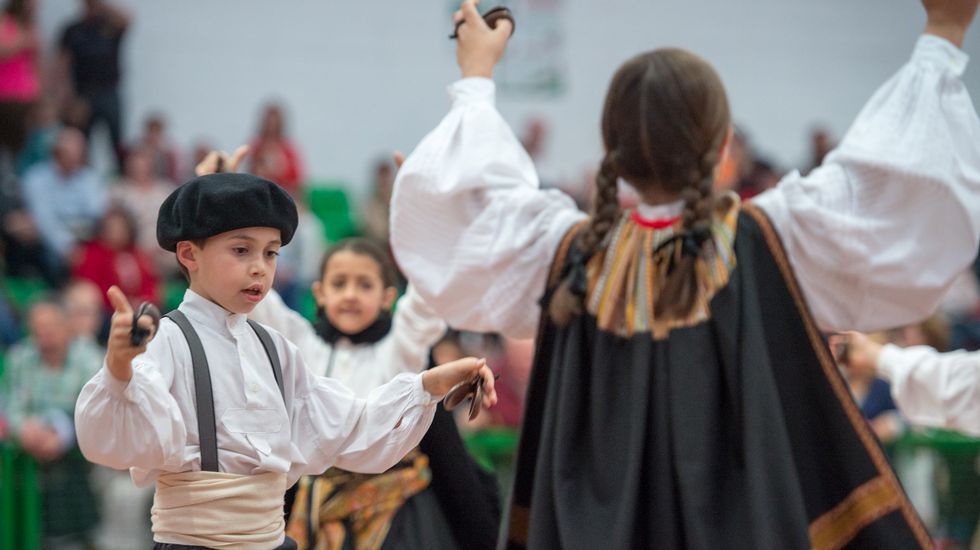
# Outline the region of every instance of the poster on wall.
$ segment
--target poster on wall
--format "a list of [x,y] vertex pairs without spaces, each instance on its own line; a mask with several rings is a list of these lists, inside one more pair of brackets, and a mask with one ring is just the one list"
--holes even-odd
[[[479,8],[482,14],[497,5],[507,6],[513,14],[516,22],[516,31],[494,76],[500,93],[514,97],[556,97],[563,94],[567,86],[567,69],[565,63],[565,44],[562,11],[567,0],[484,0]],[[459,1],[451,1],[450,14],[458,9]]]

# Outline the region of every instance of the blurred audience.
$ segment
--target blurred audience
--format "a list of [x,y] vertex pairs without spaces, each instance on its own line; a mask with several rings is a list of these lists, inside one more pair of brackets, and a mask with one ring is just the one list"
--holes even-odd
[[60,94],[73,113],[75,121],[89,138],[95,125],[101,123],[107,127],[118,168],[123,166],[123,144],[122,140],[123,110],[119,89],[121,74],[120,54],[122,41],[130,24],[129,15],[120,8],[103,0],[82,0],[83,11],[81,19],[69,24],[63,31],[60,42]]
[[42,532],[45,548],[59,548],[88,543],[91,531],[99,520],[89,480],[90,466],[78,451],[74,433],[73,412],[76,400],[82,387],[102,365],[103,355],[90,346],[80,345],[73,337],[63,305],[57,301],[43,300],[33,303],[28,313],[29,338],[7,351],[2,382],[6,416],[9,423],[10,438],[37,461],[42,510]]
[[374,240],[387,246],[389,238],[389,222],[390,202],[392,194],[395,175],[395,167],[392,161],[386,158],[382,158],[374,163],[373,173],[372,192],[363,210],[362,219],[363,233]]
[[286,135],[284,111],[280,105],[273,103],[264,108],[260,121],[258,136],[251,142],[250,153],[249,171],[279,184],[295,198],[299,196],[305,178],[299,151]]
[[155,270],[163,279],[177,275],[177,264],[173,254],[159,247],[156,238],[156,224],[160,206],[175,188],[173,184],[155,174],[152,168],[152,154],[146,149],[138,147],[129,150],[127,154],[124,175],[110,190],[110,196],[112,203],[125,209],[135,218],[137,238],[136,245],[145,254],[152,258]]
[[836,145],[829,130],[821,126],[816,126],[811,130],[810,137],[810,158],[809,165],[804,173],[808,173],[821,165],[826,155],[830,153]]
[[113,309],[106,293],[111,286],[118,286],[136,309],[143,300],[159,305],[159,297],[157,287],[158,277],[149,257],[136,246],[137,227],[133,216],[127,211],[118,207],[111,207],[99,222],[94,239],[82,246],[73,274],[77,278],[89,280],[99,287],[107,313]]
[[105,309],[102,294],[98,286],[89,280],[81,279],[75,279],[68,284],[63,292],[65,308],[70,330],[73,338],[78,342],[98,348],[96,352],[100,354],[105,353],[101,346],[103,333],[108,327],[109,317]]
[[304,297],[309,296],[312,283],[320,279],[321,271],[320,261],[327,246],[323,222],[309,210],[304,200],[298,199],[296,203],[299,223],[290,245],[280,249],[274,285],[284,302],[291,308],[297,311],[304,311]]
[[179,176],[178,157],[176,149],[171,143],[166,134],[166,123],[164,117],[159,114],[152,114],[146,118],[142,135],[127,149],[127,154],[138,149],[148,158],[149,166],[149,174],[155,179],[173,183],[178,181]]
[[42,99],[34,105],[28,120],[28,132],[25,144],[16,157],[15,168],[17,175],[21,177],[34,166],[50,159],[59,132],[62,126],[58,119],[54,103],[47,99]]
[[864,416],[881,442],[886,444],[893,443],[905,431],[905,425],[901,415],[892,397],[891,388],[888,382],[878,376],[875,362],[868,359],[865,347],[863,347],[841,342],[837,358],[855,400]]
[[38,58],[40,51],[40,38],[35,22],[36,0],[7,0],[0,15],[0,155],[13,157],[23,146],[26,140],[28,119],[34,104],[39,98],[41,88],[38,67]]
[[85,138],[78,130],[67,128],[58,133],[52,160],[35,166],[24,176],[23,187],[26,205],[42,241],[45,255],[56,271],[62,271],[68,263],[70,255],[76,244],[89,238],[96,223],[105,210],[105,193],[95,174],[85,163]]

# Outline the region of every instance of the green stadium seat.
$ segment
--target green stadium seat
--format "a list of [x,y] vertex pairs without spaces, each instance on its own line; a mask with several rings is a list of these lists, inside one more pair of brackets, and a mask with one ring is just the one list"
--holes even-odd
[[19,311],[23,311],[34,301],[50,291],[49,287],[42,279],[30,278],[6,277],[1,284],[13,307]]
[[329,242],[335,242],[358,234],[356,218],[346,191],[347,186],[344,182],[332,180],[321,182],[313,182],[307,186],[307,203],[311,211],[321,220],[325,228],[325,236]]

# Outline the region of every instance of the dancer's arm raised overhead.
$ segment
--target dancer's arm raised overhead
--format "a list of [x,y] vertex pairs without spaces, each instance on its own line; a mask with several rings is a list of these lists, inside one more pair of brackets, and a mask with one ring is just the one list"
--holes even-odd
[[779,232],[818,324],[826,330],[855,329],[869,331],[919,320],[931,313],[948,287],[975,257],[980,233],[980,120],[961,77],[969,58],[959,48],[977,9],[978,0],[923,0],[929,21],[908,62],[869,99],[839,146],[807,178],[792,172],[773,190],[758,197],[756,203],[768,213]]
[[399,171],[392,202],[392,244],[399,263],[421,297],[455,328],[501,332],[509,336],[530,337],[535,333],[540,309],[538,305],[552,255],[565,232],[585,215],[577,211],[572,200],[558,191],[541,191],[534,164],[494,106],[495,86],[490,78],[510,35],[510,23],[504,20],[491,30],[477,12],[474,3],[467,0],[455,17],[466,19],[459,31],[457,57],[463,78],[449,87],[453,107],[437,128],[424,138]]

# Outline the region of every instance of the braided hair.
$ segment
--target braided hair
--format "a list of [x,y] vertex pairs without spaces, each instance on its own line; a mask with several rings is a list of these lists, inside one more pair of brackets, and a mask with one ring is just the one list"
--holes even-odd
[[676,196],[684,201],[679,239],[672,245],[681,252],[669,255],[673,260],[663,284],[655,292],[655,315],[686,316],[694,306],[697,295],[696,262],[704,247],[713,246],[711,236],[712,218],[716,207],[713,186],[715,168],[730,125],[730,112],[726,93],[719,77],[710,64],[692,53],[679,49],[659,49],[636,56],[622,65],[612,79],[605,101],[602,122],[602,134],[606,153],[596,177],[597,197],[588,224],[569,253],[569,265],[549,304],[549,315],[560,327],[582,313],[586,289],[584,264],[605,246],[605,242],[620,214],[616,193],[618,178],[628,181],[640,195]]
[[579,239],[571,253],[574,257],[571,272],[557,288],[549,303],[549,314],[554,322],[560,326],[566,325],[574,318],[582,313],[585,290],[585,279],[584,264],[586,259],[598,251],[615,223],[620,213],[618,198],[618,174],[616,164],[616,156],[614,152],[608,152],[603,159],[596,175],[596,193],[589,222],[580,235]]

